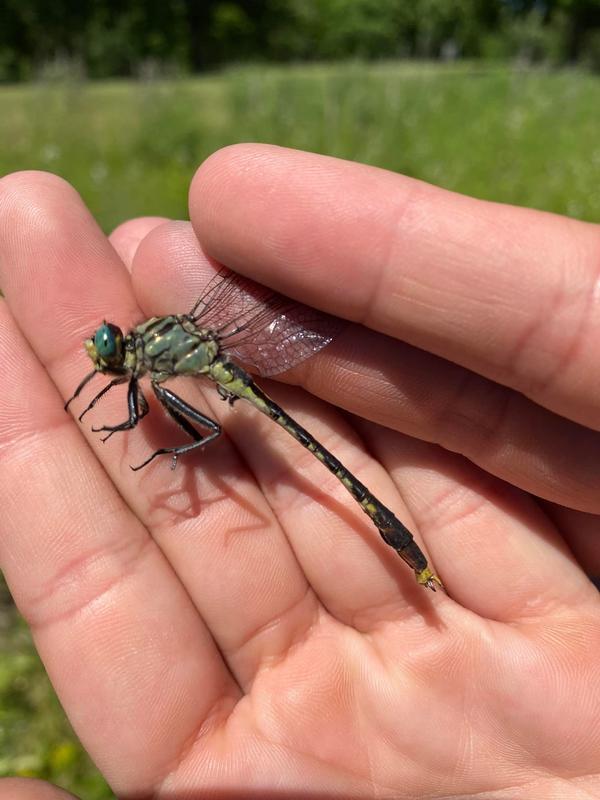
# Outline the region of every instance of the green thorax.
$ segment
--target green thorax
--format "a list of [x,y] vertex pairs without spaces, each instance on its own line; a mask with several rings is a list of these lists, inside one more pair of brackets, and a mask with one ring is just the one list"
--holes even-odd
[[140,376],[149,371],[153,380],[162,381],[169,377],[180,375],[197,375],[206,374],[219,354],[219,346],[218,337],[210,330],[198,328],[190,318],[184,315],[180,316],[171,315],[163,317],[154,317],[135,327],[132,333],[136,355],[136,374]]

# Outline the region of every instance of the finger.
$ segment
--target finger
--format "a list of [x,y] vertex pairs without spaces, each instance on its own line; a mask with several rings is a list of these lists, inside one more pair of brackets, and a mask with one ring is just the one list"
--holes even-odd
[[190,191],[190,216],[201,243],[212,257],[286,294],[426,349],[516,390],[553,411],[596,429],[600,428],[600,409],[596,401],[600,388],[600,365],[596,356],[600,325],[600,295],[596,290],[600,233],[598,227],[545,213],[474,200],[390,172],[321,156],[262,145],[237,145],[212,155],[198,170]]
[[[84,441],[77,426],[64,413],[61,400],[45,372],[14,325],[4,301],[0,305],[0,360],[10,372],[10,384],[2,399],[0,418],[0,504],[2,508],[0,561],[13,595],[33,630],[35,641],[63,704],[85,746],[113,786],[123,792],[149,791],[178,758],[199,724],[218,706],[220,714],[238,698],[238,692],[187,594],[164,557],[122,499]],[[69,349],[62,336],[70,337],[91,303],[82,287],[88,274],[88,289],[101,291],[103,280],[114,281],[118,288],[117,301],[125,311],[134,305],[112,250],[72,189],[56,177],[30,172],[4,178],[0,185],[0,281],[38,353],[44,353],[58,383],[71,368],[59,360]],[[78,265],[68,279],[61,285],[59,278],[71,261]]]
[[519,393],[424,351],[357,326],[351,326],[316,359],[301,364],[292,377],[312,392],[361,417],[420,439],[441,445],[444,449],[461,454],[486,471],[531,493],[558,503],[592,513],[600,511],[600,480],[596,466],[600,434],[543,408]]
[[44,781],[27,778],[0,778],[0,800],[76,800],[75,796],[63,790]]
[[167,221],[167,218],[149,216],[130,219],[116,227],[109,236],[109,240],[124,264],[130,270],[133,259],[140,242],[151,230]]
[[600,520],[597,515],[583,513],[551,503],[545,503],[544,508],[559,530],[582,568],[590,578],[600,578]]
[[[232,586],[217,577],[224,553],[209,550],[192,559],[187,540],[158,533],[162,546],[179,573],[186,574],[190,592],[220,647],[244,684],[252,678],[261,663],[271,662],[282,645],[288,647],[292,636],[305,635],[307,624],[314,624],[316,610],[314,598],[300,583],[288,560],[291,552],[303,575],[327,609],[343,622],[355,625],[359,611],[385,605],[388,612],[392,603],[409,615],[424,593],[409,570],[382,540],[372,524],[336,478],[330,475],[316,458],[255,409],[240,401],[232,411],[213,393],[207,396],[215,417],[221,405],[223,426],[260,486],[283,530],[262,537],[252,532],[252,548],[243,553],[243,570]],[[132,274],[138,300],[147,313],[190,309],[200,288],[207,283],[207,264],[189,223],[171,223],[153,231],[138,248]],[[297,392],[278,390],[274,397],[318,438],[322,437],[349,469],[355,466],[371,491],[381,491],[381,498],[399,513],[397,492],[378,464],[367,458],[356,437],[331,409]],[[256,595],[259,588],[268,605],[243,600]],[[270,392],[276,388],[262,380],[261,385]],[[199,386],[195,381],[189,390],[192,394]],[[244,614],[235,613],[243,602]]]
[[[449,450],[461,453],[486,470],[527,491],[555,502],[590,512],[600,512],[600,485],[596,466],[600,435],[543,408],[516,392],[424,351],[357,326],[349,325],[334,343],[287,373],[284,380],[301,384],[312,393],[357,415],[417,438],[435,442]],[[138,300],[147,313],[169,313],[190,308],[211,273],[202,271],[201,265],[210,266],[188,223],[174,222],[161,227],[146,241],[133,278]]]
[[448,593],[463,606],[486,618],[509,622],[544,615],[563,607],[575,608],[599,602],[597,592],[573,557],[556,528],[531,497],[479,470],[460,456],[446,452],[440,448],[399,434],[394,435],[368,423],[360,423],[360,427],[380,461],[387,466],[421,532]]

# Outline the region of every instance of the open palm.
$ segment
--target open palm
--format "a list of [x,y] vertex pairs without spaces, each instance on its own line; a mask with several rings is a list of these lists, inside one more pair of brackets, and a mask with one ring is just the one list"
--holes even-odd
[[[600,574],[598,469],[600,367],[594,354],[600,326],[595,268],[600,242],[597,228],[548,215],[480,203],[367,167],[274,148],[244,146],[219,152],[201,168],[191,188],[191,224],[138,219],[119,228],[108,243],[73,190],[54,176],[31,172],[6,177],[0,189],[0,357],[12,384],[0,401],[0,565],[25,616],[58,694],[80,738],[119,796],[141,798],[467,798],[600,798],[600,599],[587,575]],[[155,402],[139,428],[101,444],[91,425],[120,422],[126,415],[124,395],[116,388],[78,425],[61,407],[90,366],[80,344],[105,317],[125,329],[152,314],[187,311],[201,287],[208,255],[288,294],[354,321],[331,346],[285,375],[286,384],[260,383],[413,530],[448,592],[426,593],[341,486],[313,456],[251,407],[230,409],[211,386],[191,379],[178,386],[188,400],[222,422],[227,434],[205,450],[182,459],[174,472],[161,457],[137,474],[128,467],[180,436]],[[0,797],[29,797],[25,782],[0,783]],[[72,409],[76,417],[90,400],[86,394]]]

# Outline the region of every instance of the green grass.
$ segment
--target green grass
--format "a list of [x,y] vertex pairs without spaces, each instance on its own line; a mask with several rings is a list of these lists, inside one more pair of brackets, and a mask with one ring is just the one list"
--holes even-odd
[[[41,84],[0,88],[0,173],[35,167],[56,172],[74,184],[106,231],[128,217],[145,214],[187,217],[187,185],[197,165],[215,149],[233,142],[255,140],[306,149],[386,167],[475,196],[555,211],[590,220],[600,220],[600,79],[581,72],[523,72],[466,65],[447,66],[386,63],[378,65],[349,64],[279,68],[241,68],[200,79],[153,83]],[[0,775],[20,773],[48,778],[92,800],[111,796],[79,748],[50,689],[22,622],[9,604],[0,584]]]
[[307,149],[382,166],[476,196],[547,209],[592,220],[600,219],[600,150],[597,139],[600,120],[600,79],[581,72],[528,72],[463,65],[444,67],[386,63],[378,66],[355,64],[282,68],[240,68],[202,79],[152,83],[40,84],[3,88],[0,121],[0,173],[31,167],[56,171],[74,184],[106,230],[131,215],[148,214],[186,217],[186,188],[197,165],[216,148],[234,142],[256,140]]
[[113,797],[107,786],[79,744],[68,723],[34,649],[28,629],[11,604],[8,592],[0,574],[0,776],[17,775],[42,778],[69,789],[87,800],[102,800]]

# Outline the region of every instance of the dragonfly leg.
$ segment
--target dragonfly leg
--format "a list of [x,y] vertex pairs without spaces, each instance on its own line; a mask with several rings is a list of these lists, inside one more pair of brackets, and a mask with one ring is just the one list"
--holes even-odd
[[67,411],[72,401],[77,398],[83,389],[87,384],[98,373],[95,369],[87,375],[84,378],[80,383],[71,397],[64,405],[64,410]]
[[122,423],[114,426],[102,426],[98,428],[93,427],[91,431],[98,432],[108,432],[107,436],[103,437],[102,441],[104,442],[114,434],[115,432],[129,430],[135,427],[138,423],[148,412],[149,408],[146,400],[138,384],[138,380],[134,377],[130,377],[129,383],[127,400],[129,413],[128,419]]
[[217,391],[222,400],[228,401],[229,405],[233,406],[236,401],[240,399],[239,397],[226,389],[221,385],[217,383]]
[[107,385],[93,398],[89,404],[79,416],[78,419],[80,423],[83,418],[110,389],[117,385],[120,385],[128,380],[128,376],[120,376],[112,380],[108,385]]
[[[153,382],[152,387],[158,399],[172,419],[194,440],[190,443],[174,447],[160,448],[141,464],[135,467],[131,467],[132,471],[137,471],[151,462],[155,457],[165,454],[172,454],[171,470],[175,468],[179,455],[205,445],[216,438],[221,434],[221,427],[217,422],[206,416],[184,401],[177,395],[171,391]],[[187,418],[209,429],[210,433],[205,437],[191,424]]]

